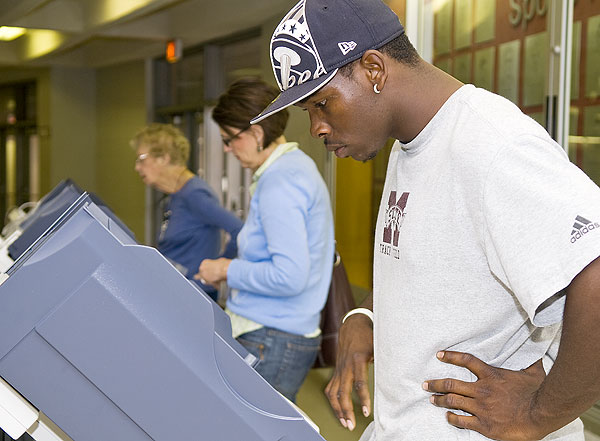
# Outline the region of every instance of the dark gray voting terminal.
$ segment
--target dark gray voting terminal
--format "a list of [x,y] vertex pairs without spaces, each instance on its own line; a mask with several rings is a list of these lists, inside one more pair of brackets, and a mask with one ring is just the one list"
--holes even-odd
[[[70,179],[66,179],[62,181],[40,200],[36,207],[19,225],[21,232],[20,236],[8,246],[8,254],[14,261],[63,214],[83,193],[83,190],[79,187]],[[119,228],[128,234],[133,238],[134,234],[106,205],[98,196],[92,193],[88,193],[91,200],[115,222],[119,223]]]
[[268,384],[252,367],[255,359],[232,338],[229,319],[221,308],[184,277],[155,249],[139,245],[84,193],[8,270],[6,279],[0,286],[0,305],[4,318],[0,323],[0,376],[75,441],[137,440],[276,441],[324,441],[301,412]]
[[39,237],[76,201],[83,192],[71,179],[66,179],[62,181],[40,200],[35,209],[19,224],[19,229],[23,231],[20,236],[8,247],[8,254],[14,261]]

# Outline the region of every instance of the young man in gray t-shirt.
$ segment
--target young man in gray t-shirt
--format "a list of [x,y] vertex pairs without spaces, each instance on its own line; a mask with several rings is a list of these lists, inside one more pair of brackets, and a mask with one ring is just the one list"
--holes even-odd
[[372,411],[367,384],[367,362],[375,359],[375,419],[360,441],[482,440],[486,439],[583,441],[582,423],[576,418],[600,397],[600,321],[600,190],[566,156],[545,131],[505,99],[461,82],[422,60],[411,46],[397,17],[379,0],[302,0],[286,15],[272,36],[271,52],[274,74],[283,93],[253,121],[255,122],[294,103],[309,113],[312,135],[323,139],[327,150],[362,161],[373,158],[390,137],[398,140],[392,150],[375,234],[373,295],[348,317],[341,330],[337,368],[325,391],[340,422],[352,431],[355,423],[351,392],[356,390],[365,416]]

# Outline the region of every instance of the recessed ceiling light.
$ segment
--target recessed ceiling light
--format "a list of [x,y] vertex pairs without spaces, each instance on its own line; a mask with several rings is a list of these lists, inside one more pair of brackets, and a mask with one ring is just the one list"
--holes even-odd
[[4,26],[0,26],[0,40],[5,41],[10,41],[16,39],[22,35],[26,32],[26,28],[16,27]]

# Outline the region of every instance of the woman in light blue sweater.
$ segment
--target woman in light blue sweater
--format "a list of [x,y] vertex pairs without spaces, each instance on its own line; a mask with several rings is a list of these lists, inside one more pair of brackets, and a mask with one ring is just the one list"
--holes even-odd
[[248,217],[238,236],[238,259],[203,260],[199,268],[198,279],[214,285],[225,279],[231,290],[226,309],[231,318],[234,337],[261,361],[256,369],[269,383],[292,401],[314,361],[321,341],[319,325],[321,312],[327,297],[332,271],[334,248],[333,220],[328,190],[314,162],[292,142],[287,142],[283,134],[288,118],[287,111],[278,113],[252,126],[248,122],[273,100],[278,93],[276,89],[257,79],[243,79],[236,82],[221,96],[213,114],[213,119],[219,124],[225,151],[233,153],[245,168],[251,169],[254,173],[250,190],[252,197]]

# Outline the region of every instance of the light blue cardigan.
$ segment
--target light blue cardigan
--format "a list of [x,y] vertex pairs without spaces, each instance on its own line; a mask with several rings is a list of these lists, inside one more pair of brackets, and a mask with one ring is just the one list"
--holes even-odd
[[304,153],[298,149],[283,155],[267,168],[259,179],[255,192],[251,200],[248,217],[238,236],[238,257],[232,261],[228,269],[227,282],[232,291],[226,306],[233,312],[261,324],[291,333],[303,335],[313,333],[319,326],[320,312],[325,303],[331,279],[334,249],[334,236],[333,219],[328,190],[314,162]]

